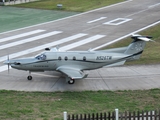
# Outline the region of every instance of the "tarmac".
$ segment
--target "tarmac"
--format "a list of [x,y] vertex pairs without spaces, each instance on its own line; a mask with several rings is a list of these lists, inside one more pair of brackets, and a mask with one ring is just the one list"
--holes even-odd
[[160,65],[142,65],[138,66],[123,66],[119,67],[103,68],[95,70],[88,71],[84,71],[90,75],[85,79],[81,80],[77,80],[76,79],[75,84],[71,85],[67,84],[63,75],[57,72],[44,72],[32,73],[33,79],[34,80],[29,81],[27,80],[28,72],[13,70],[12,68],[9,72],[9,74],[5,72],[1,72],[0,75],[2,79],[0,81],[0,89],[8,90],[29,91],[53,92],[58,91],[90,91],[109,90],[113,91],[120,90],[142,90],[160,88]]
[[[103,68],[95,70],[90,71],[86,71],[90,75],[85,79],[76,81],[75,84],[71,85],[66,84],[64,76],[61,74],[53,71],[41,73],[32,73],[33,78],[32,82],[27,80],[28,72],[12,69],[11,68],[8,75],[7,66],[3,65],[3,61],[7,59],[7,55],[9,54],[10,59],[25,57],[35,56],[41,52],[47,47],[53,47],[58,45],[62,48],[66,50],[87,50],[91,48],[95,50],[103,48],[103,47],[127,37],[134,33],[136,33],[158,24],[160,23],[159,10],[160,12],[159,0],[129,0],[117,4],[86,12],[81,14],[73,13],[76,14],[71,16],[65,17],[65,16],[57,18],[51,17],[53,21],[45,20],[48,22],[41,21],[40,17],[37,16],[41,13],[43,13],[43,17],[48,15],[42,10],[38,10],[34,15],[32,9],[28,9],[16,8],[17,12],[13,10],[14,8],[10,7],[0,7],[0,19],[2,21],[0,24],[2,26],[0,29],[5,32],[0,32],[0,77],[0,89],[10,90],[29,91],[46,91],[50,92],[57,91],[78,91],[91,90],[95,91],[102,90],[126,90],[149,89],[159,88],[160,86],[159,77],[160,79],[160,65],[152,65],[130,66],[125,66],[109,68]],[[26,11],[27,16],[24,16],[21,12]],[[13,16],[16,21],[9,22]],[[9,12],[8,14],[2,14],[5,10]],[[22,24],[26,21],[26,24]],[[40,23],[35,23],[38,21]],[[3,12],[1,12],[2,8]]]

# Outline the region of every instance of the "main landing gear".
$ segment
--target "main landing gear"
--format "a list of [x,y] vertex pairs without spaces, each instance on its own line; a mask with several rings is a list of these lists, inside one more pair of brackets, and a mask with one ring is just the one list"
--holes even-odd
[[[69,84],[74,84],[75,82],[75,80],[68,77],[66,77],[66,82]],[[32,80],[31,72],[29,70],[29,76],[27,78],[28,80]]]
[[27,78],[28,80],[32,80],[31,72],[29,70],[29,76]]
[[66,77],[66,82],[69,84],[74,84],[75,82],[75,80],[70,78]]
[[72,78],[69,82],[68,80],[68,84],[74,84],[75,82],[74,78],[73,80]]

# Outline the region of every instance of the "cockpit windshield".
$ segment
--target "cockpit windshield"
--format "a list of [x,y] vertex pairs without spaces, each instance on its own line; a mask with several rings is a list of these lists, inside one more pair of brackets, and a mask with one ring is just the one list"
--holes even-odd
[[45,54],[39,54],[41,55],[37,55],[35,58],[39,60],[46,60],[46,58],[47,58]]

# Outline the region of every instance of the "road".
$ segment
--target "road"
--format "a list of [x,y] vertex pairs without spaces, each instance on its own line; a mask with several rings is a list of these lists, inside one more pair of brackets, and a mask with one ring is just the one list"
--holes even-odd
[[[77,81],[72,87],[67,85],[65,82],[65,80],[60,73],[54,72],[44,72],[47,74],[39,73],[33,73],[34,81],[27,81],[28,72],[11,69],[8,76],[7,70],[7,66],[3,66],[3,61],[7,59],[7,56],[9,53],[10,59],[19,57],[23,57],[34,56],[43,50],[47,47],[51,47],[59,45],[63,50],[87,50],[91,48],[95,50],[100,49],[105,46],[126,37],[132,35],[130,34],[136,33],[153,25],[160,23],[160,4],[159,0],[129,0],[121,3],[98,9],[84,13],[61,19],[49,22],[27,27],[2,33],[0,33],[0,73],[1,77],[0,84],[1,82],[0,89],[18,90],[43,91],[50,91],[81,90],[108,90],[131,89],[147,89],[160,87],[157,80],[160,74],[158,71],[159,65],[156,66],[157,69],[155,71],[155,66],[139,66],[142,73],[144,69],[148,67],[151,69],[146,69],[146,73],[142,75],[138,72],[134,72],[134,75],[130,74],[130,76],[125,76],[128,72],[123,76],[121,74],[115,71],[124,70],[129,68],[133,69],[132,74],[134,70],[134,66],[129,66],[113,68],[105,68],[96,70],[90,72],[89,77],[81,81]],[[157,81],[155,86],[148,84],[139,87],[137,86],[142,84],[147,77],[152,84],[152,80]],[[150,71],[152,68],[156,74],[152,72],[149,77],[147,70]],[[136,81],[138,85],[132,85],[132,81]],[[116,73],[116,76],[110,77],[111,73],[114,74]],[[107,73],[108,70],[112,70],[114,71],[108,74]],[[101,70],[106,72],[100,72],[104,74],[99,73]],[[125,85],[128,84],[129,86]]]

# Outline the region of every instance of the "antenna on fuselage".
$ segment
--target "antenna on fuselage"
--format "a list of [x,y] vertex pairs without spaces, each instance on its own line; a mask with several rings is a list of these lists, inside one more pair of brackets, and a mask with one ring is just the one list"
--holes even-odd
[[93,51],[91,47],[89,50],[88,48],[89,53],[91,51]]
[[45,48],[46,51],[50,51],[50,48]]

